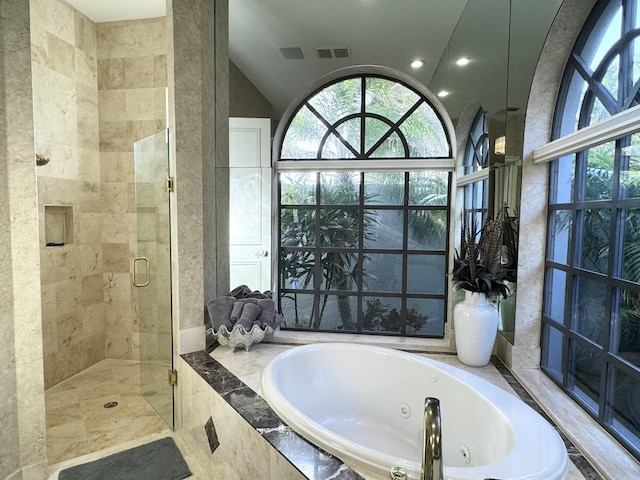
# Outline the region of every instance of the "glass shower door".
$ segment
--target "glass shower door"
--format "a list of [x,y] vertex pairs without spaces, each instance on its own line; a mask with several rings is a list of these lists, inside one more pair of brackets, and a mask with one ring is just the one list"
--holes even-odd
[[170,427],[174,428],[174,390],[170,380],[174,370],[173,359],[170,241],[170,216],[168,179],[169,175],[169,148],[167,131],[163,131],[134,143],[135,179],[135,194],[137,225],[137,250],[131,266],[131,275],[137,299],[137,310],[139,322],[140,366],[140,383],[141,393]]

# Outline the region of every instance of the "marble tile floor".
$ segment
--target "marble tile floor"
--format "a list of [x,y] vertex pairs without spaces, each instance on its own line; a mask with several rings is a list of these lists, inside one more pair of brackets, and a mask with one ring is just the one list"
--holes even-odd
[[[47,430],[47,451],[49,480],[57,480],[59,471],[70,466],[80,464],[167,436],[173,436],[193,474],[190,479],[203,480],[207,478],[198,462],[180,436],[172,432],[168,426],[140,393],[140,368],[138,362],[114,360],[104,360],[46,391],[45,395]],[[110,402],[117,402],[118,406],[111,408],[103,407]]]

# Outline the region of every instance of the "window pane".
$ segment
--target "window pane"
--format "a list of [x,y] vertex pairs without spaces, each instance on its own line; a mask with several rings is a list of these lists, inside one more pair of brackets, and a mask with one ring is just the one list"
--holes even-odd
[[315,294],[288,293],[281,294],[280,307],[284,320],[282,326],[288,328],[312,328],[313,324]]
[[614,175],[615,142],[608,142],[588,149],[586,184],[585,195],[585,200],[607,200],[612,198]]
[[543,338],[542,365],[549,369],[553,375],[558,381],[562,381],[563,377],[562,366],[563,342],[563,336],[559,331],[548,324],[544,324]]
[[544,315],[561,325],[565,323],[564,312],[566,289],[566,272],[555,269],[549,269],[545,281],[545,290]]
[[640,452],[640,384],[639,375],[632,376],[620,369],[612,367],[612,385],[611,398],[608,399],[607,406],[611,420],[608,423],[634,448],[636,452]]
[[315,245],[315,209],[283,208],[280,213],[281,217],[281,246],[292,247],[303,247]]
[[316,189],[317,175],[314,173],[287,173],[280,175],[281,195],[281,203],[285,205],[314,205],[316,201]]
[[379,114],[396,123],[420,98],[415,92],[396,82],[381,78],[371,77],[366,79],[366,95],[365,97],[366,105],[365,109],[367,113]]
[[598,403],[600,395],[600,385],[602,362],[596,351],[581,342],[569,340],[569,383],[568,388],[576,394],[587,408],[597,415],[598,412]]
[[288,289],[313,289],[313,282],[315,262],[314,256],[312,252],[285,252],[281,252],[280,269],[281,287]]
[[[359,119],[350,119],[340,124],[336,129],[343,138],[351,147],[355,152],[360,152],[361,123]],[[345,158],[353,158],[353,155],[350,151]],[[323,156],[323,158],[329,158],[324,156]]]
[[401,250],[403,247],[404,234],[403,236],[403,210],[369,210],[365,211],[365,215],[370,215],[375,216],[377,223],[375,227],[371,229],[370,235],[366,236],[364,240],[364,247],[367,249],[388,249]]
[[332,209],[322,209],[320,220],[320,245],[326,248],[331,247],[345,249],[355,249],[359,247],[360,213],[357,209],[337,208]]
[[447,212],[443,210],[416,210],[412,209],[408,211],[409,217],[408,248],[411,250],[423,249],[428,250],[444,250],[446,245]]
[[610,310],[606,304],[607,287],[605,283],[581,277],[575,277],[574,281],[576,294],[576,303],[573,307],[572,320],[572,329],[582,335],[599,345],[603,344],[605,332],[608,328],[608,316],[604,313]]
[[375,204],[400,205],[404,204],[405,177],[404,172],[368,172],[364,174],[364,201],[366,205]]
[[614,345],[616,354],[640,369],[640,292],[628,290],[619,290],[619,295],[618,332],[614,332],[615,337]]
[[[389,130],[390,126],[386,123],[376,118],[365,118],[365,137],[364,139],[365,143],[364,152],[368,152]],[[400,151],[404,154],[404,150],[401,145],[397,145]]]
[[552,167],[555,181],[551,186],[549,204],[568,203],[572,201],[573,197],[573,193],[575,173],[575,155],[568,155],[553,162]]
[[635,134],[631,135],[630,139],[625,139],[626,146],[623,147],[621,152],[622,156],[620,170],[620,193],[619,198],[640,198],[640,134]]
[[359,204],[360,186],[360,174],[356,172],[330,172],[326,173],[321,173],[321,182],[320,203],[324,205],[355,205]]
[[604,105],[602,103],[599,98],[595,98],[591,112],[591,116],[588,121],[589,122],[587,125],[595,124],[604,120],[610,117],[611,115]]
[[397,133],[393,133],[378,147],[374,151],[369,154],[369,158],[406,158],[408,155],[400,138]]
[[426,158],[431,157],[446,157],[450,155],[449,147],[446,135],[442,123],[431,106],[424,102],[411,116],[400,125],[400,129],[405,136],[409,144],[410,156]]
[[325,290],[353,291],[358,289],[359,275],[358,255],[351,253],[342,251],[340,252],[322,252],[321,259],[323,271],[320,289]]
[[432,294],[443,295],[447,277],[445,256],[441,255],[436,256],[432,255],[408,255],[407,264],[407,291],[411,293]]
[[406,330],[407,334],[437,336],[442,337],[444,334],[444,301],[437,299],[423,299],[409,298],[407,301],[407,325]]
[[281,157],[283,159],[313,159],[317,158],[321,140],[326,132],[326,126],[304,105],[295,116],[290,124],[283,142]]
[[631,208],[633,209],[623,210],[621,214],[624,224],[623,263],[623,278],[640,284],[640,208]]
[[400,313],[402,303],[400,298],[390,297],[363,297],[362,328],[363,332],[387,332],[400,333],[402,324]]
[[609,241],[611,212],[609,209],[587,209],[582,212],[581,216],[583,228],[582,234],[578,236],[580,252],[579,261],[582,268],[600,273],[607,273],[608,269],[610,239]]
[[326,87],[308,101],[328,123],[333,124],[340,119],[351,114],[355,114],[361,112],[361,78],[351,78],[342,80]]
[[313,328],[324,330],[329,330],[352,331],[356,329],[357,315],[357,296],[320,295],[320,325]]
[[622,15],[622,10],[619,4],[612,2],[609,8],[602,14],[582,50],[589,61],[591,70],[595,70],[602,60],[608,51],[619,38],[621,29]]
[[548,238],[548,246],[547,253],[548,259],[554,262],[562,264],[568,264],[569,240],[572,227],[572,212],[564,210],[554,211],[549,213]]
[[377,292],[400,293],[402,290],[402,255],[398,254],[367,254],[363,266],[364,276],[365,291]]
[[618,93],[619,89],[618,82],[618,77],[620,57],[619,55],[611,59],[611,60],[601,81],[602,85],[610,92],[614,99],[618,100]]
[[410,172],[409,177],[409,205],[434,206],[444,206],[448,204],[448,182],[449,176],[447,172],[424,171],[422,172]]
[[348,147],[343,141],[334,134],[331,134],[327,139],[322,149],[321,158],[324,159],[350,159],[355,158],[355,154]]

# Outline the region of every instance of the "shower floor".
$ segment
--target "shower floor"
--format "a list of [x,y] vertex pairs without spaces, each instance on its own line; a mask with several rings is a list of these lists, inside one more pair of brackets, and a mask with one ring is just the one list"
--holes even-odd
[[[45,396],[47,430],[46,429],[47,457],[51,480],[57,479],[59,470],[75,464],[82,463],[166,436],[172,435],[194,475],[190,479],[205,478],[197,461],[179,435],[175,435],[164,421],[141,395],[139,384],[140,375],[138,362],[115,360],[104,360],[46,391]],[[109,409],[104,406],[117,401],[117,405]]]

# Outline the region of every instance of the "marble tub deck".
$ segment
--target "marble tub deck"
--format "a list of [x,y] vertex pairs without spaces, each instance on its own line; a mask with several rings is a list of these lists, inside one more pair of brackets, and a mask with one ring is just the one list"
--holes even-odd
[[[293,346],[280,344],[261,343],[252,346],[249,352],[242,350],[234,352],[230,347],[214,345],[206,351],[201,351],[183,355],[183,359],[260,434],[293,465],[308,478],[319,480],[326,478],[343,480],[360,479],[359,475],[346,466],[338,459],[312,445],[294,432],[280,420],[260,395],[261,374],[265,367],[275,356]],[[426,356],[468,371],[493,383],[521,399],[548,419],[539,406],[510,372],[495,356],[489,365],[480,368],[468,367],[460,363],[455,355],[438,353],[424,353]],[[604,478],[597,472],[567,438],[562,431],[558,430],[565,443],[570,460],[564,480],[600,480]],[[309,465],[310,459],[316,459],[317,465]],[[313,474],[305,473],[313,470]]]

